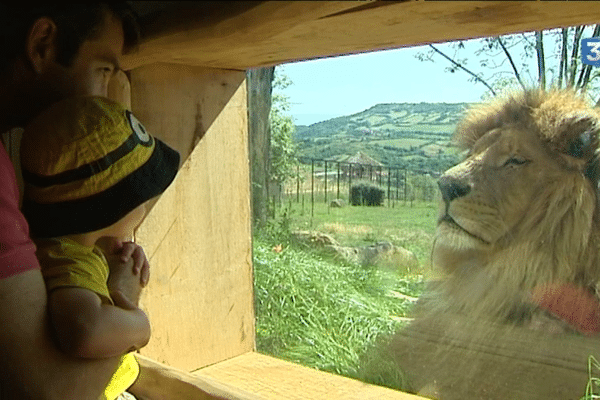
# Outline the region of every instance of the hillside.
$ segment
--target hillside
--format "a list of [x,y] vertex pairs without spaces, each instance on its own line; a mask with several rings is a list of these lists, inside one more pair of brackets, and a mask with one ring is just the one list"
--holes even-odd
[[456,151],[450,146],[449,141],[456,125],[469,103],[393,103],[391,104],[378,104],[364,111],[352,115],[335,118],[307,126],[296,126],[296,140],[300,157],[334,160],[361,151],[388,166],[416,169],[435,170],[443,170],[457,162]]

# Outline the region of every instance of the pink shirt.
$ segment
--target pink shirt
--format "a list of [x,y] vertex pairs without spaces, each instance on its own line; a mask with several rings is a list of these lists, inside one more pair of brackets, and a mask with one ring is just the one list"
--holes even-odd
[[0,143],[0,279],[6,278],[19,273],[33,269],[40,268],[39,263],[35,255],[36,248],[29,236],[29,227],[23,215],[19,209],[19,192],[16,178],[13,166],[7,153],[3,145]]

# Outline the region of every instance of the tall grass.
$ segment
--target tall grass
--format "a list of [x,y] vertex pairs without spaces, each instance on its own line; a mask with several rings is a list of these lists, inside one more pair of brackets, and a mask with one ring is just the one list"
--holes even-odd
[[400,370],[389,356],[381,350],[382,343],[403,325],[401,318],[407,315],[411,302],[396,295],[400,293],[410,296],[418,296],[422,289],[421,278],[404,279],[387,272],[332,260],[313,252],[306,251],[289,242],[282,247],[275,246],[272,238],[254,235],[255,304],[257,323],[257,347],[258,351],[314,368],[400,389],[407,389],[407,384]]
[[600,399],[600,363],[593,356],[589,356],[588,361],[588,383],[587,383],[585,396],[580,399],[582,400],[595,400]]

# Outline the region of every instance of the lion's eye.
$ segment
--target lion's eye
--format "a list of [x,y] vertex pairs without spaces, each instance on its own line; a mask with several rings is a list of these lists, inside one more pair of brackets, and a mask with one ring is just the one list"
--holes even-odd
[[505,166],[506,166],[512,165],[517,166],[526,164],[530,161],[520,156],[513,156],[506,161],[504,165]]

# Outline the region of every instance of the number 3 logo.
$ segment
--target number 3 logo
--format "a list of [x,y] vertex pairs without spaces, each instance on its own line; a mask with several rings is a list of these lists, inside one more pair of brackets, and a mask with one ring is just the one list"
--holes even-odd
[[600,66],[600,38],[592,38],[582,39],[581,47],[582,63],[595,66]]
[[589,61],[593,61],[594,62],[600,60],[600,49],[599,51],[600,46],[600,42],[588,42],[587,45],[591,54],[587,54],[586,56]]

